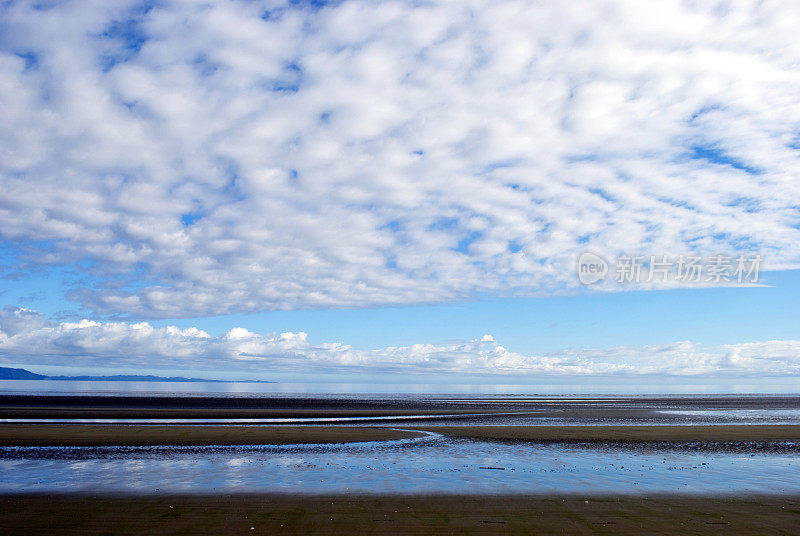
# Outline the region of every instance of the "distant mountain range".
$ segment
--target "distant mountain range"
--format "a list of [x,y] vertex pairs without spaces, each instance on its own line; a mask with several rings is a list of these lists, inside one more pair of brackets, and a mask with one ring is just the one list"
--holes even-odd
[[[50,376],[38,374],[19,368],[0,367],[0,380],[53,380],[76,381],[126,381],[149,382],[210,382],[219,383],[231,382],[228,380],[219,380],[195,378],[175,377],[163,377],[151,375],[122,375],[100,376]],[[274,383],[274,382],[255,380],[236,380],[237,383]]]

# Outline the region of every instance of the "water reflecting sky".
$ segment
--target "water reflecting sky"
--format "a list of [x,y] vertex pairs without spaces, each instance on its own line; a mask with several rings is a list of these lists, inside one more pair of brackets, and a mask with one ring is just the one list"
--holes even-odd
[[535,382],[529,378],[527,383],[475,383],[475,378],[454,377],[451,383],[435,382],[427,383],[421,380],[417,382],[394,383],[385,381],[371,382],[344,381],[332,382],[324,381],[259,383],[239,382],[76,381],[64,380],[0,380],[0,394],[42,393],[57,394],[172,394],[239,395],[334,394],[456,394],[481,395],[510,394],[595,394],[600,395],[633,394],[754,393],[766,394],[775,393],[798,393],[798,382],[793,378],[767,378],[755,383],[729,380],[725,383],[706,384],[701,380],[680,384],[641,378],[634,381],[622,381],[618,378],[603,378],[585,379],[580,383],[568,383],[564,378],[556,379],[542,378]]
[[339,445],[204,447],[83,447],[61,448],[21,447],[0,449],[0,492],[120,492],[153,493],[279,492],[315,494],[350,492],[373,493],[537,493],[618,494],[665,493],[741,494],[748,493],[784,494],[800,492],[800,458],[796,454],[665,451],[548,446],[527,443],[507,444],[444,438],[436,435],[421,439]]

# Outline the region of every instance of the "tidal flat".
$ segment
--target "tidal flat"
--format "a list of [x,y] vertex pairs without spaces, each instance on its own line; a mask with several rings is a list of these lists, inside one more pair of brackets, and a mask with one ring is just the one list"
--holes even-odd
[[211,527],[218,534],[293,532],[328,534],[350,532],[355,525],[363,533],[516,533],[633,534],[796,533],[800,524],[800,398],[794,397],[390,397],[238,397],[0,396],[0,492],[4,534],[192,533],[192,527]]

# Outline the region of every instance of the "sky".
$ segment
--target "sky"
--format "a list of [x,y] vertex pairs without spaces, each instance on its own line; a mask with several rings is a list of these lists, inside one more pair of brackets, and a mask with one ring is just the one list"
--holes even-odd
[[0,7],[0,364],[44,371],[198,372],[211,377],[295,378],[310,377],[550,378],[690,381],[774,381],[799,386],[800,200],[800,9],[794,1],[579,1],[575,2],[467,1],[457,1],[4,2]]

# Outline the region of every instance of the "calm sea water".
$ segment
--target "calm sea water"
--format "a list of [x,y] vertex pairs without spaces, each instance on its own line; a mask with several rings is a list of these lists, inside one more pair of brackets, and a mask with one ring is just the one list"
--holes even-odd
[[449,394],[482,395],[509,394],[549,394],[556,395],[585,394],[608,395],[669,394],[759,393],[763,395],[800,392],[800,383],[790,378],[781,378],[755,384],[750,383],[732,382],[720,384],[692,383],[677,384],[668,382],[639,379],[621,383],[617,377],[611,381],[600,379],[595,383],[554,383],[543,380],[537,383],[514,384],[488,383],[445,383],[317,382],[286,382],[264,383],[230,382],[169,382],[18,380],[0,380],[0,394],[40,393],[45,394],[112,394],[151,393],[156,394],[259,395],[264,396],[294,394],[314,395],[337,394],[406,394],[410,395]]

